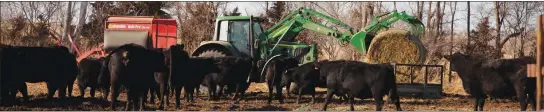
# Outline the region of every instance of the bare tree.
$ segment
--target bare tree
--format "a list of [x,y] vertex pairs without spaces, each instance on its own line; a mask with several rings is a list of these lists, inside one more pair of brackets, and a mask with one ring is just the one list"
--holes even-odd
[[[452,2],[454,3],[450,3],[450,12],[452,13],[451,16],[450,34],[450,55],[452,55],[453,54],[454,40],[453,41],[454,33],[454,29],[455,17],[457,6],[457,2]],[[452,79],[452,71],[451,69],[447,69],[449,70],[448,73],[449,80],[451,83]],[[450,65],[448,66],[451,66],[451,63],[449,63]]]
[[470,1],[467,1],[467,23],[466,25],[467,29],[466,27],[467,38],[467,42],[466,46],[467,46],[465,50],[469,53],[471,52],[471,42],[472,40],[470,34],[470,18],[471,13],[470,8],[471,10],[470,5]]
[[495,38],[495,56],[498,57],[502,57],[502,49],[505,43],[511,38],[517,36],[521,34],[518,30],[518,32],[515,32],[503,38],[502,39],[501,32],[503,23],[507,15],[506,4],[505,2],[494,2],[494,6],[495,22],[496,23],[495,28],[496,35]]
[[416,17],[418,20],[422,20],[423,13],[424,3],[422,0],[421,2],[419,1],[418,0],[417,5]]
[[[363,5],[367,8],[364,9],[364,13],[365,11],[363,22],[361,26],[363,26],[367,25],[370,20],[371,20],[374,15],[374,2],[365,2],[365,5]],[[360,27],[363,28],[365,27]],[[361,30],[363,30],[362,28]]]
[[77,24],[75,29],[77,30],[72,34],[71,33],[74,43],[79,43],[76,41],[80,39],[77,38],[80,38],[81,34],[81,30],[83,29],[83,26],[86,20],[87,8],[88,2],[80,2],[80,10],[78,18],[78,24]]
[[63,45],[68,46],[68,48],[72,48],[71,47],[68,41],[68,37],[71,33],[70,34],[71,19],[72,15],[71,17],[72,6],[72,2],[67,2],[66,16],[65,16],[66,18],[63,25],[64,27],[63,35],[62,36],[61,40],[63,41]]

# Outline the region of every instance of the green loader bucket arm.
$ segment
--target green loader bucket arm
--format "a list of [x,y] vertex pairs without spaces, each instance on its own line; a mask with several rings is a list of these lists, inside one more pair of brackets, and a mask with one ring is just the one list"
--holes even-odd
[[[410,31],[412,35],[420,36],[418,35],[421,34],[424,29],[424,26],[422,22],[418,20],[413,16],[411,16],[407,14],[403,11],[404,12],[398,13],[395,9],[394,11],[378,16],[373,17],[373,18],[369,25],[364,28],[364,31],[370,33],[375,33],[380,30],[386,28],[399,20],[410,24],[411,29]],[[383,17],[386,16],[388,17]]]
[[[382,29],[386,28],[390,25],[400,20],[411,24],[411,33],[414,35],[418,35],[422,32],[424,27],[422,23],[414,17],[408,15],[404,12],[399,13],[395,11],[380,16],[374,17],[370,24],[363,29],[366,31],[360,31],[336,19],[311,9],[302,8],[298,8],[288,15],[278,23],[271,27],[259,37],[263,40],[261,44],[265,46],[262,52],[267,54],[271,54],[277,46],[287,42],[280,41],[285,38],[293,38],[297,36],[302,30],[307,29],[323,34],[334,37],[339,40],[342,45],[349,43],[355,47],[359,52],[364,53],[367,49],[365,41],[367,33],[373,34]],[[321,23],[315,21],[312,17],[321,19],[342,27],[345,29],[343,30],[338,30],[338,29],[329,27]],[[379,18],[384,16],[388,16],[380,20]]]
[[[287,42],[281,40],[285,38],[293,38],[297,36],[302,30],[307,29],[323,34],[334,37],[338,39],[343,43],[349,42],[351,36],[358,32],[356,29],[336,19],[316,11],[312,9],[298,8],[288,15],[278,23],[271,27],[266,31],[264,32],[265,36],[259,37],[264,40],[262,44],[269,45],[271,48],[263,52],[271,53],[277,46]],[[342,27],[346,29],[342,31],[337,29],[329,27],[321,23],[315,22],[311,17],[318,17],[329,22]]]

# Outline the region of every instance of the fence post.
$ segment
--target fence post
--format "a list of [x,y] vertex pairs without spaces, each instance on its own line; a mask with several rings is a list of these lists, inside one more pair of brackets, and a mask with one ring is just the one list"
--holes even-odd
[[542,95],[542,65],[543,59],[542,61],[543,44],[542,46],[543,40],[542,38],[543,34],[543,29],[542,27],[544,26],[543,21],[544,15],[542,15],[538,17],[537,22],[538,23],[536,29],[537,39],[536,37],[537,43],[537,54],[536,59],[537,57],[536,68],[536,73],[537,86],[536,84],[537,90],[537,101],[536,99],[537,104],[537,106],[536,104],[537,110],[535,111],[540,111],[541,107]]

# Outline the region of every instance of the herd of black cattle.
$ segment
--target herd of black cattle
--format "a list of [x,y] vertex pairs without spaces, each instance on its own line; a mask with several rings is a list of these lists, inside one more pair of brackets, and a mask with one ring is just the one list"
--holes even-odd
[[[10,105],[15,104],[17,92],[21,92],[23,96],[23,102],[28,102],[27,88],[25,82],[46,82],[48,91],[47,98],[52,98],[58,89],[59,98],[72,97],[72,86],[76,80],[83,98],[85,88],[90,87],[90,96],[94,97],[96,89],[102,89],[103,98],[107,100],[110,92],[111,109],[115,110],[115,105],[122,86],[127,92],[127,104],[125,109],[142,110],[148,93],[152,93],[150,102],[154,102],[154,97],[158,96],[160,109],[164,109],[164,104],[168,102],[169,93],[174,93],[176,109],[180,107],[180,100],[181,90],[184,89],[186,102],[194,102],[193,94],[199,91],[200,85],[208,87],[209,100],[217,100],[224,94],[234,94],[231,100],[239,100],[244,98],[244,94],[251,82],[267,82],[269,91],[268,103],[272,102],[273,96],[283,104],[282,88],[286,86],[288,95],[292,89],[298,95],[296,103],[300,103],[301,94],[312,94],[312,103],[314,103],[316,87],[327,88],[327,93],[323,108],[325,111],[334,94],[350,103],[350,110],[354,110],[354,98],[374,98],[376,105],[376,110],[381,110],[384,102],[383,96],[388,95],[395,105],[397,110],[401,110],[399,97],[397,93],[396,81],[394,69],[392,64],[369,64],[364,62],[343,60],[333,61],[321,61],[304,64],[299,66],[297,60],[292,58],[280,59],[271,62],[270,66],[266,66],[266,76],[259,76],[258,68],[262,68],[263,62],[241,57],[192,57],[183,49],[183,45],[174,45],[165,50],[146,49],[142,46],[134,44],[126,44],[111,51],[106,57],[97,59],[89,58],[84,59],[77,63],[74,55],[65,47],[42,47],[0,46],[0,67],[1,101],[2,105]],[[535,63],[535,59],[531,57],[491,60],[481,59],[459,53],[443,57],[451,62],[451,69],[459,75],[462,81],[465,91],[475,98],[474,110],[483,110],[485,98],[489,96],[494,98],[517,97],[521,106],[521,110],[526,110],[529,101],[535,111],[535,78],[527,78],[526,64]],[[272,95],[275,87],[276,94]]]

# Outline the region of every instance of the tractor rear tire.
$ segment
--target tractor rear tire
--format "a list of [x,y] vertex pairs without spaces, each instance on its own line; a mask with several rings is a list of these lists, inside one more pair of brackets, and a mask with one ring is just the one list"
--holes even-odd
[[209,49],[211,50],[207,50],[199,54],[198,57],[226,57],[227,55],[221,51],[220,51],[213,49]]

